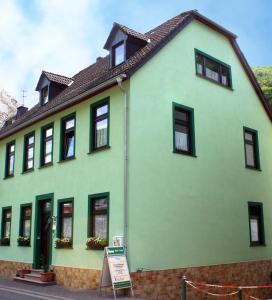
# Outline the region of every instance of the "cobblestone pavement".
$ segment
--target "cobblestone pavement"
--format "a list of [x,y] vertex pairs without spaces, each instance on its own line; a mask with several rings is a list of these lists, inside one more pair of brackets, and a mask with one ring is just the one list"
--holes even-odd
[[[68,289],[58,285],[52,286],[43,287],[25,284],[20,282],[16,282],[10,279],[0,279],[0,300],[41,300],[39,299],[48,300],[110,300],[114,299],[113,295],[100,296],[98,292],[94,291],[89,291],[73,289]],[[125,300],[131,299],[138,300],[144,300],[137,298],[130,298],[121,296],[116,299]]]

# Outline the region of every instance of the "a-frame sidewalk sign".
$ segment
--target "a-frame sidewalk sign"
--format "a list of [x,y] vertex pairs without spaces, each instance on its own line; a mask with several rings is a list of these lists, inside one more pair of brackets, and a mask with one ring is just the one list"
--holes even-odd
[[105,247],[104,254],[103,267],[100,280],[100,294],[102,288],[108,287],[112,286],[114,297],[116,300],[116,290],[123,289],[131,289],[131,295],[134,296],[131,280],[128,268],[127,259],[125,254],[124,247]]

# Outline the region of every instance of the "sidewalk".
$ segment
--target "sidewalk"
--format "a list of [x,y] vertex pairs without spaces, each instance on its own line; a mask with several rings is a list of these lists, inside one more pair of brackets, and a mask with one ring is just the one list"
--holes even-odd
[[[68,289],[58,285],[52,286],[41,287],[32,285],[25,284],[20,282],[16,282],[11,279],[0,279],[0,299],[10,299],[14,300],[18,299],[23,300],[21,299],[34,300],[34,299],[55,300],[100,300],[98,299],[110,300],[114,299],[113,295],[102,296],[101,297],[97,291],[90,291],[74,289]],[[116,299],[127,300],[131,299],[138,300],[144,300],[139,298],[135,298],[123,297],[121,296]]]

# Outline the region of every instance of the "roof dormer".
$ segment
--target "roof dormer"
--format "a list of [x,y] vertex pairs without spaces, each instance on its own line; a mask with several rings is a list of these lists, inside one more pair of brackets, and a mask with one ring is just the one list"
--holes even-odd
[[113,27],[107,40],[105,44],[104,49],[108,50],[110,51],[109,60],[109,68],[113,68],[123,63],[128,59],[140,49],[144,47],[148,42],[148,38],[144,35],[117,23],[113,23]]
[[55,97],[63,91],[66,87],[71,85],[73,83],[73,79],[60,75],[44,71],[42,71],[42,73],[37,84],[36,89],[40,94],[40,105],[44,105],[49,102]]

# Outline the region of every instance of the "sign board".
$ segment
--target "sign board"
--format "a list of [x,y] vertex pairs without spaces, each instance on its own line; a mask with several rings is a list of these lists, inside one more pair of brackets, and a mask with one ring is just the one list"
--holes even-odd
[[104,257],[103,266],[100,283],[100,292],[102,287],[107,287],[112,286],[115,299],[116,299],[116,295],[115,291],[118,289],[123,289],[130,288],[133,296],[131,280],[128,268],[127,261],[124,250],[124,247],[106,247],[104,250]]

